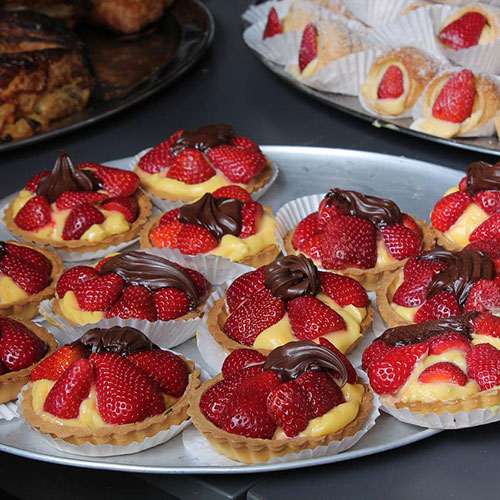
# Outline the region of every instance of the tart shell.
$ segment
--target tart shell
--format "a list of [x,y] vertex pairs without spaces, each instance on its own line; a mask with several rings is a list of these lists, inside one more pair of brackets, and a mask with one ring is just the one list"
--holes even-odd
[[447,238],[446,238],[442,232],[434,228],[433,228],[437,241],[438,245],[450,251],[459,251],[465,248],[451,241]]

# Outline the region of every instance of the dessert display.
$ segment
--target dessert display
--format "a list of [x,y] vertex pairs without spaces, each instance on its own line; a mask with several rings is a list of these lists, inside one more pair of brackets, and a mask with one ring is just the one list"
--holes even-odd
[[492,165],[482,161],[471,163],[467,168],[466,175],[458,186],[450,188],[441,200],[437,202],[431,214],[431,221],[436,234],[439,245],[449,250],[459,250],[470,244],[478,244],[483,240],[492,240],[500,242],[500,163]]
[[272,262],[280,252],[275,239],[275,219],[270,209],[251,199],[247,191],[236,185],[229,185],[218,189],[212,193],[207,193],[197,201],[171,210],[158,217],[153,217],[145,226],[141,234],[141,248],[177,248],[181,253],[189,255],[205,254],[225,257],[233,261],[256,267]]
[[139,178],[132,172],[93,163],[84,163],[75,167],[66,152],[61,152],[52,171],[42,171],[35,175],[6,209],[4,220],[8,230],[23,240],[65,251],[78,254],[128,245],[135,238],[151,213],[151,204],[147,197],[139,190]]
[[12,241],[0,241],[0,316],[14,316],[19,319],[28,320],[37,316],[40,302],[53,296],[55,291],[55,283],[63,268],[61,260],[54,254],[44,249]]
[[242,187],[250,193],[254,193],[270,181],[272,172],[270,163],[256,143],[247,137],[235,135],[232,127],[222,124],[205,126],[193,131],[177,130],[166,140],[145,153],[138,155],[135,171],[141,180],[141,185],[147,193],[162,200],[168,200],[174,202],[186,202],[195,201],[208,192],[213,192],[221,187],[236,184]]
[[375,290],[384,273],[395,270],[403,265],[406,259],[434,246],[434,236],[426,223],[402,212],[393,201],[353,191],[334,188],[327,193],[319,205],[318,210],[310,214],[299,222],[296,227],[283,235],[285,253],[293,255],[302,253],[313,259],[316,265],[326,270],[331,270],[358,280],[368,290]]
[[[162,350],[152,343],[138,330],[131,328],[114,327],[110,329],[90,329],[78,341],[63,346],[37,366],[31,374],[29,383],[22,393],[21,409],[24,417],[31,426],[42,433],[75,445],[91,444],[96,445],[108,444],[123,447],[135,442],[142,443],[142,449],[148,448],[148,439],[183,423],[188,419],[187,411],[188,401],[199,384],[199,371],[195,369],[194,363],[173,352]],[[153,445],[163,442],[174,435],[165,433],[164,441],[155,441]]]
[[361,382],[349,361],[325,339],[321,339],[321,345],[305,340],[289,343],[275,349],[266,357],[247,349],[234,350],[224,363],[221,374],[211,380],[204,382],[190,401],[189,413],[194,425],[217,451],[230,458],[246,463],[256,463],[289,454],[328,445],[333,442],[339,446],[342,440],[356,435],[361,430],[373,408],[372,396]]
[[266,354],[274,348],[296,340],[311,340],[317,343],[323,338],[328,340],[343,353],[351,352],[361,339],[365,328],[372,322],[372,308],[365,290],[356,280],[337,274],[319,271],[312,260],[302,255],[282,257],[270,264],[244,274],[232,282],[223,297],[216,300],[207,317],[207,326],[215,341],[228,352],[247,346]]
[[500,307],[500,279],[497,274],[500,262],[500,242],[482,242],[478,248],[466,248],[457,252],[451,252],[447,250],[434,250],[409,259],[403,268],[385,277],[377,291],[377,305],[384,320],[391,326],[422,322],[454,316],[470,311],[487,311],[496,312]]
[[15,400],[22,387],[28,382],[30,374],[37,363],[53,353],[57,348],[57,343],[53,335],[44,328],[33,323],[6,317],[0,317],[0,404]]

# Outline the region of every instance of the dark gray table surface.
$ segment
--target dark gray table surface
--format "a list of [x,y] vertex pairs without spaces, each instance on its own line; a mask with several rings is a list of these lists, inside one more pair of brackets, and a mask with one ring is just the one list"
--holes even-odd
[[[497,161],[492,157],[420,140],[385,129],[377,129],[368,123],[329,108],[308,98],[267,71],[242,43],[240,17],[246,5],[246,0],[207,0],[216,20],[216,33],[213,46],[199,64],[179,81],[148,101],[97,125],[30,148],[0,155],[0,198],[22,187],[34,172],[51,167],[60,149],[67,149],[75,161],[102,161],[129,156],[160,141],[178,128],[191,129],[206,123],[227,122],[243,135],[247,134],[261,144],[281,144],[348,148],[405,156],[436,163],[462,170],[471,162],[476,160]],[[222,476],[142,476],[122,473],[86,470],[40,463],[0,453],[0,491],[18,498],[104,498],[244,498],[261,499],[286,497],[291,499],[340,497],[349,498],[498,498],[495,472],[500,462],[500,447],[496,444],[500,423],[478,428],[442,433],[424,441],[391,452],[333,465],[268,475]]]

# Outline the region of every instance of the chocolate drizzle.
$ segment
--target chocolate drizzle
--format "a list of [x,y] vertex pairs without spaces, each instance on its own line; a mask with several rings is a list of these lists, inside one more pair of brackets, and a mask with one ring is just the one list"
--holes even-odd
[[473,329],[473,320],[479,313],[475,311],[471,311],[461,316],[457,316],[448,318],[435,320],[414,324],[396,327],[388,329],[379,337],[375,340],[383,340],[387,345],[397,347],[424,342],[436,335],[451,332],[456,332],[471,340],[471,333]]
[[329,206],[334,203],[340,212],[368,220],[379,227],[400,223],[402,219],[402,215],[400,209],[393,201],[365,194],[350,190],[344,190],[337,188],[333,188],[325,197]]
[[242,225],[241,214],[243,203],[239,200],[227,198],[214,198],[211,193],[207,193],[196,202],[181,206],[178,218],[180,222],[200,225],[204,227],[208,230],[219,240],[226,234],[238,236],[240,234]]
[[204,152],[213,147],[223,144],[229,143],[234,134],[232,127],[225,124],[218,124],[214,125],[207,125],[193,131],[187,131],[183,133],[172,147],[174,154],[177,154],[186,148],[195,148],[203,152]]
[[264,267],[265,281],[265,286],[271,290],[274,296],[288,300],[304,295],[315,295],[319,291],[320,283],[317,269],[312,260],[302,255],[285,256]]
[[118,274],[127,284],[144,286],[151,290],[167,287],[172,287],[179,288],[187,294],[191,301],[193,309],[200,304],[200,298],[195,284],[182,267],[160,256],[138,251],[128,251],[113,257],[109,260],[105,262],[101,269],[101,274],[114,273]]
[[68,155],[65,151],[61,151],[53,169],[51,173],[38,184],[37,191],[37,195],[45,195],[49,203],[55,202],[60,195],[66,191],[96,191],[102,186],[92,172],[85,170],[75,168]]
[[343,387],[347,381],[347,370],[342,360],[333,352],[329,349],[325,347],[308,340],[300,340],[291,342],[276,348],[269,354],[263,366],[263,370],[271,370],[275,371],[282,381],[288,381],[296,378],[305,371],[311,369],[318,370],[323,369],[334,370],[340,375],[341,379],[340,387]]
[[430,298],[441,292],[450,292],[455,294],[460,305],[464,306],[468,298],[471,289],[476,282],[482,279],[490,280],[495,278],[495,269],[494,264],[490,257],[476,249],[465,249],[458,252],[452,252],[445,250],[439,250],[431,251],[417,258],[419,260],[433,260],[437,259],[447,264],[447,268],[434,276],[429,285],[427,291],[427,298]]
[[467,179],[467,184],[466,191],[472,195],[478,191],[487,190],[500,190],[500,161],[493,165],[483,161],[479,161],[473,163],[468,166],[466,171]]

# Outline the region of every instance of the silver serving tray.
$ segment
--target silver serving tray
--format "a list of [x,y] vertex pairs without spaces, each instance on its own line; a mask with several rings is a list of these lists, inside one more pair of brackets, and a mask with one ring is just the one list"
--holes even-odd
[[[278,179],[261,201],[276,210],[286,202],[297,197],[326,191],[330,187],[350,188],[390,198],[397,202],[403,210],[423,219],[427,219],[433,205],[451,185],[457,185],[462,173],[441,166],[402,157],[348,150],[319,148],[279,146],[263,146],[263,151],[282,168]],[[245,465],[228,467],[205,464],[190,457],[183,447],[180,435],[163,445],[137,454],[104,458],[82,457],[59,452],[47,445],[37,433],[21,420],[0,421],[0,450],[28,458],[54,463],[88,468],[160,474],[181,473],[185,474],[204,473],[214,474],[264,472],[300,468],[352,459],[393,449],[427,438],[439,432],[404,424],[383,413],[376,424],[358,444],[346,452],[337,455],[288,463]],[[176,349],[207,369],[192,339]],[[109,162],[113,166],[126,168],[132,159],[128,158]],[[9,238],[8,233],[0,226],[0,241]],[[58,336],[57,330],[51,326],[46,326]]]

